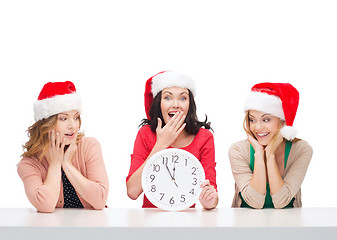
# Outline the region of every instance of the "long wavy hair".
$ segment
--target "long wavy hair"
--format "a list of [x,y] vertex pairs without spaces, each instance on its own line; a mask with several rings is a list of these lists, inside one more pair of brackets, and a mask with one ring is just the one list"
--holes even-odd
[[[196,106],[193,94],[190,90],[188,90],[189,94],[189,109],[184,122],[186,123],[185,130],[188,134],[191,134],[196,135],[199,131],[202,126],[206,129],[213,130],[210,125],[211,125],[211,123],[207,121],[207,114],[204,122],[199,121],[197,117],[196,110]],[[149,113],[150,119],[142,119],[140,126],[150,125],[152,132],[156,132],[157,125],[158,123],[157,118],[160,118],[162,121],[163,127],[165,126],[165,122],[162,115],[161,108],[161,101],[162,91],[161,91],[154,97]]]
[[[46,154],[48,150],[49,146],[49,138],[48,133],[56,127],[58,114],[57,114],[45,119],[43,119],[36,122],[26,130],[29,139],[23,146],[24,153],[20,157],[37,157],[41,161]],[[85,134],[82,132],[78,132],[76,142],[77,144]],[[79,126],[81,126],[81,119],[79,116]]]

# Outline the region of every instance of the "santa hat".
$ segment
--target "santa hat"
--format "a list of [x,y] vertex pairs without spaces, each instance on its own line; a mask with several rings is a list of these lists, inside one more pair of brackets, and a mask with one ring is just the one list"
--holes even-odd
[[56,114],[66,111],[77,110],[81,113],[82,112],[81,97],[76,93],[76,89],[74,84],[69,81],[64,82],[49,82],[43,86],[43,88],[40,93],[38,99],[34,104],[34,118],[36,122],[40,120],[45,119]]
[[144,97],[145,102],[144,100],[146,114],[148,119],[150,119],[149,113],[153,100],[154,97],[161,91],[166,88],[173,87],[177,87],[186,88],[190,90],[195,97],[196,93],[196,87],[194,81],[189,77],[183,74],[173,71],[162,71],[148,79],[146,83]]
[[297,132],[295,128],[293,128],[293,124],[296,114],[299,102],[299,92],[291,84],[287,83],[271,83],[267,82],[257,84],[252,87],[251,92],[246,100],[245,106],[244,110],[255,110],[264,112],[280,118],[285,121],[286,125],[280,131],[282,136],[288,140],[293,140],[295,137]]

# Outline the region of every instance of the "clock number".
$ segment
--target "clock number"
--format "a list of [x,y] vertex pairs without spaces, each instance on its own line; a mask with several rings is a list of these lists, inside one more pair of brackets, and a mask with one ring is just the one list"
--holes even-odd
[[194,183],[193,181],[192,185],[196,185],[197,183],[197,178],[193,178]]
[[172,163],[174,163],[178,164],[178,162],[179,156],[177,155],[172,155]]
[[161,200],[162,200],[165,194],[164,193],[160,193],[160,195],[162,195],[160,199]]
[[153,164],[153,171],[155,172],[159,172],[160,170],[160,165],[156,164]]
[[185,202],[186,200],[185,195],[181,195],[180,203],[181,202]]
[[157,186],[153,185],[151,187],[151,192],[156,192],[156,187]]
[[187,166],[188,160],[189,159],[185,159],[185,166]]
[[176,202],[173,200],[173,196],[169,201],[170,204],[174,204]]
[[192,167],[193,173],[192,171],[192,175],[196,175],[196,167]]
[[155,175],[151,174],[153,175],[150,175],[151,182],[153,182],[155,178]]
[[162,157],[162,163],[164,166],[168,164],[168,157]]
[[194,187],[189,193],[193,195],[194,195]]

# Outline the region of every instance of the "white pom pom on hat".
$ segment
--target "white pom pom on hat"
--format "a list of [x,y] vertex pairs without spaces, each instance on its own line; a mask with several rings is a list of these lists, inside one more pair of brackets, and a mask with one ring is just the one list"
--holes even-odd
[[299,93],[295,87],[288,83],[274,83],[266,82],[264,83],[260,83],[253,86],[249,95],[246,100],[244,110],[246,111],[251,110],[255,110],[264,112],[280,118],[285,121],[285,125],[280,132],[282,136],[288,140],[292,140],[296,137],[297,131],[293,126],[293,124],[296,114],[299,102]]

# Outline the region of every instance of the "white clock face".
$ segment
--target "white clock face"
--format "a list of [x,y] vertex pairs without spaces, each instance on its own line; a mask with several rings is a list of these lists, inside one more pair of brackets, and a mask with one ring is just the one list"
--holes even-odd
[[205,174],[202,166],[199,160],[193,155],[185,150],[174,148],[170,148],[161,151],[152,156],[145,165],[142,175],[142,185],[143,191],[150,202],[160,209],[171,211],[179,211],[188,208],[197,202],[202,189],[200,187],[201,183],[205,180]]

